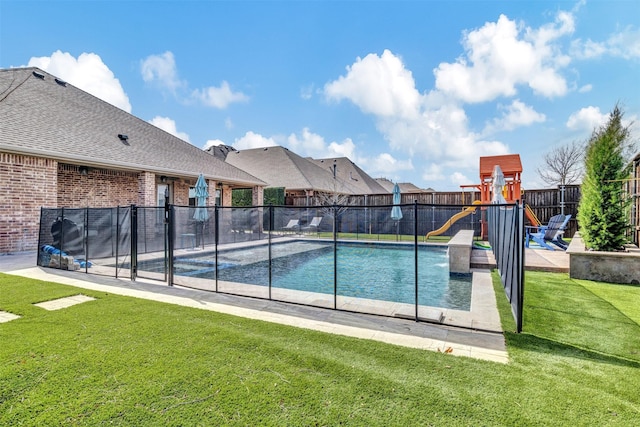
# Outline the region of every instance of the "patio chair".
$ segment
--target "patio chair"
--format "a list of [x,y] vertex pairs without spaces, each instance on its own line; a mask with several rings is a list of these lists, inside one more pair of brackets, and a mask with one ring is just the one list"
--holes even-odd
[[308,231],[313,231],[317,232],[321,221],[322,221],[322,217],[314,217],[310,223],[307,226],[303,227],[303,230]]
[[526,227],[526,238],[525,245],[528,249],[530,241],[534,241],[540,246],[549,250],[555,250],[553,246],[549,245],[550,243],[564,250],[568,248],[568,243],[562,239],[564,232],[571,217],[571,215],[564,215],[560,214],[552,217],[547,225]]
[[299,230],[299,220],[297,219],[291,219],[283,228],[283,230],[288,231],[294,231]]

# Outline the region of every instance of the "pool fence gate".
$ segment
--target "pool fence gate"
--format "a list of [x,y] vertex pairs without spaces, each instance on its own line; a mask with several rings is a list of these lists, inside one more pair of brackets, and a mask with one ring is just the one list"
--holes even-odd
[[[41,208],[37,265],[134,280],[144,278],[175,285],[211,291],[341,310],[402,317],[439,322],[439,305],[432,307],[432,292],[444,292],[440,300],[455,300],[463,285],[451,285],[443,291],[434,291],[421,274],[434,267],[422,259],[426,248],[438,248],[446,252],[446,241],[461,230],[472,230],[477,240],[488,240],[495,256],[497,267],[519,331],[522,327],[524,272],[524,235],[523,208],[521,204],[493,205],[434,205],[414,202],[395,205],[358,206],[348,205],[223,207],[218,206],[202,207],[172,205],[147,207],[133,205],[107,208]],[[402,282],[408,282],[412,292],[408,301],[384,301],[384,295],[368,294],[367,284],[363,284],[357,297],[345,293],[343,274],[349,268],[365,268],[367,261],[376,263],[374,270],[384,264],[402,269]],[[296,270],[302,262],[315,261],[313,253],[332,257],[332,263],[304,281],[309,282],[306,289],[286,289],[279,286],[275,279]],[[375,258],[375,250],[385,247],[398,248],[392,260],[382,263]],[[360,245],[355,255],[343,256],[347,247],[356,242]],[[426,240],[425,235],[438,229],[438,235]]]

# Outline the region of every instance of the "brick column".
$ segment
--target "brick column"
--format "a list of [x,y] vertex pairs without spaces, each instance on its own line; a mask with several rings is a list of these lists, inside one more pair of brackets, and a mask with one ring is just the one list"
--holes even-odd
[[156,206],[157,203],[156,198],[156,175],[151,172],[144,171],[138,174],[138,197],[137,204],[140,206]]
[[263,187],[259,186],[257,186],[252,188],[252,205],[255,206],[262,206],[264,203],[264,196]]

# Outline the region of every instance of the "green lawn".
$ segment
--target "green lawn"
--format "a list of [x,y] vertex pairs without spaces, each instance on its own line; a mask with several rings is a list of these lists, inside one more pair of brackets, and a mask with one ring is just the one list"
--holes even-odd
[[[524,334],[505,333],[512,362],[506,365],[333,335],[193,309],[0,274],[0,309],[24,316],[0,326],[0,425],[151,425],[357,425],[378,426],[576,425],[636,425],[640,415],[640,315],[640,287],[609,285],[570,280],[565,274],[527,273]],[[98,300],[50,313],[30,304],[82,292]],[[495,283],[504,329],[513,332],[514,326],[500,283]]]

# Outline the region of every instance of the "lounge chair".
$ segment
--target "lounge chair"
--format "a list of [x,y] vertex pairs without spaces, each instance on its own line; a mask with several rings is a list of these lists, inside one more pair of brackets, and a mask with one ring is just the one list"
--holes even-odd
[[317,233],[321,220],[322,222],[322,217],[314,217],[310,223],[307,226],[303,227],[303,230],[308,231],[316,231]]
[[[526,238],[525,245],[528,249],[530,241],[534,241],[540,246],[550,250],[555,250],[553,246],[549,245],[550,243],[564,250],[568,248],[568,243],[562,239],[563,234],[572,215],[560,215],[562,214],[551,217],[547,225],[542,225],[538,227],[526,227]],[[535,228],[538,230],[534,232]]]
[[291,219],[287,224],[287,225],[283,227],[283,230],[290,231],[294,231],[299,230],[299,220],[297,219]]

